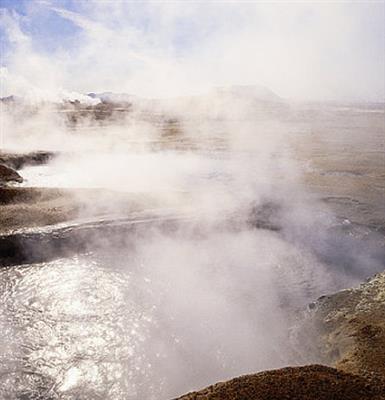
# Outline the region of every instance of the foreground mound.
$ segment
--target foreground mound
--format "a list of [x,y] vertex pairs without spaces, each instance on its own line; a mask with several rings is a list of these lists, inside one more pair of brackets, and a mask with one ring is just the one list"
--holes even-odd
[[319,365],[311,365],[302,367],[290,367],[277,370],[267,371],[252,375],[241,376],[226,382],[218,383],[205,389],[182,396],[177,400],[290,400],[385,400],[385,386],[367,380],[361,377],[339,371],[333,368]]

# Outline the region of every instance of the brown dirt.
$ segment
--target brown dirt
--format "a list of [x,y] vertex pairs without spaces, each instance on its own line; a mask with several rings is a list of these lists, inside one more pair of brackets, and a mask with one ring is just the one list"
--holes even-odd
[[241,376],[226,382],[218,383],[200,391],[187,394],[177,400],[301,400],[385,400],[385,386],[377,382],[370,381],[361,377],[339,371],[333,368],[319,365],[310,365],[302,367],[290,367],[277,370],[267,371],[252,375]]
[[109,215],[127,215],[133,212],[159,207],[170,207],[176,204],[179,198],[175,195],[164,195],[164,197],[152,197],[144,193],[123,193],[99,189],[65,189],[43,188],[13,187],[0,187],[0,234],[9,233],[22,228],[40,227],[82,218],[91,218]]
[[76,203],[73,196],[69,193],[61,190],[53,189],[25,188],[0,188],[0,233],[6,233],[17,229],[34,227],[53,224],[65,221],[76,217],[79,207]]

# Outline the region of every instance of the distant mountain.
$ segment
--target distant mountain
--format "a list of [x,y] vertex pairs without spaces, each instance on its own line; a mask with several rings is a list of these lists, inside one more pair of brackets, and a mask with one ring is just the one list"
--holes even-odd
[[6,103],[11,103],[18,102],[22,101],[22,98],[17,96],[11,95],[10,96],[2,97],[0,99],[1,102]]
[[137,97],[137,96],[125,93],[115,93],[111,92],[95,93],[92,92],[87,94],[90,97],[94,99],[99,99],[104,102],[119,103],[129,103],[138,98]]
[[[280,102],[284,100],[269,89],[263,86],[253,85],[233,85],[235,86],[221,87],[216,87],[212,89],[205,95],[198,96],[199,97],[214,96],[221,97],[246,99],[245,98],[259,101],[274,102]],[[111,92],[95,93],[91,92],[86,95],[94,99],[100,99],[101,101],[117,103],[137,101],[141,98],[140,97],[126,93],[115,93]],[[197,96],[187,96],[187,98],[191,97],[196,98]],[[169,98],[168,100],[174,100]],[[161,98],[156,100],[162,100]]]
[[236,85],[227,87],[215,87],[206,93],[192,96],[183,96],[171,98],[146,98],[126,93],[100,92],[92,92],[85,94],[63,91],[54,98],[38,102],[31,102],[32,99],[15,96],[9,96],[0,99],[2,104],[12,105],[18,103],[26,105],[37,105],[40,103],[50,103],[66,107],[70,105],[78,107],[95,107],[100,110],[102,106],[117,107],[133,107],[136,111],[152,115],[163,114],[203,115],[208,113],[219,116],[231,114],[232,108],[242,109],[245,115],[250,115],[254,114],[259,110],[275,110],[282,107],[285,102],[283,99],[266,87],[253,85]]

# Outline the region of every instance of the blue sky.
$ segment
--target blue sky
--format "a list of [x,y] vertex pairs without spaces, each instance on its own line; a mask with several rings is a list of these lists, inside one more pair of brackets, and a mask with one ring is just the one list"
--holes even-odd
[[[76,40],[82,29],[68,19],[64,18],[53,9],[58,8],[74,12],[87,17],[90,2],[86,0],[52,0],[48,2],[43,2],[31,0],[0,0],[1,7],[11,12],[15,12],[21,16],[20,25],[22,30],[27,33],[30,37],[36,50],[43,52],[51,52],[64,47],[70,52]],[[206,30],[202,32],[201,28],[197,27],[197,20],[180,16],[175,23],[175,28],[172,39],[172,44],[177,50],[182,52],[201,39],[202,34],[206,34],[208,29],[214,29],[216,21],[212,20],[210,26],[206,26]],[[128,12],[123,19],[124,24],[127,17],[131,25],[143,31],[149,31],[156,28],[153,16],[146,13],[148,6],[145,2],[135,1],[126,1],[128,11],[129,8],[135,9],[135,16],[130,18]],[[6,51],[11,51],[12,47],[3,28],[0,25],[1,40]],[[122,21],[120,17],[106,21],[106,23],[119,25]]]
[[[2,12],[0,24],[1,46],[1,65],[7,69],[8,86],[12,88],[12,81],[27,82],[51,91],[55,85],[74,91],[94,91],[98,90],[131,91],[146,94],[158,92],[182,93],[215,85],[238,84],[261,84],[271,88],[284,96],[296,98],[335,99],[344,98],[380,100],[384,95],[384,2],[378,2],[218,2],[205,2],[93,0],[0,0]],[[25,65],[30,59],[35,67],[31,72]],[[45,75],[50,77],[49,84],[45,81]]]
[[[14,12],[20,15],[20,28],[29,35],[34,43],[34,47],[39,51],[46,52],[52,51],[63,45],[68,48],[71,48],[71,41],[76,39],[76,35],[81,31],[73,23],[61,17],[55,12],[46,8],[42,9],[36,7],[32,17],[30,17],[31,10],[34,6],[32,0],[0,0],[1,7],[6,9],[12,13]],[[5,55],[12,50],[12,44],[7,36],[4,27],[0,25],[0,36]],[[70,9],[74,9],[74,3],[71,1],[64,0],[60,2],[61,6]]]

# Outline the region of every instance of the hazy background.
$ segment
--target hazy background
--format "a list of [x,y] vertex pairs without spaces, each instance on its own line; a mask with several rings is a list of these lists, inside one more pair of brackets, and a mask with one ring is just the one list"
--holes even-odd
[[285,98],[301,99],[381,101],[384,97],[384,5],[383,1],[319,2],[312,1],[294,2],[189,2],[167,1],[162,2],[45,0],[38,1],[20,0],[1,0],[2,96],[17,93],[39,98],[71,97],[71,92],[107,91],[124,92],[148,96],[169,96],[203,92],[216,85],[257,84],[266,86]]

